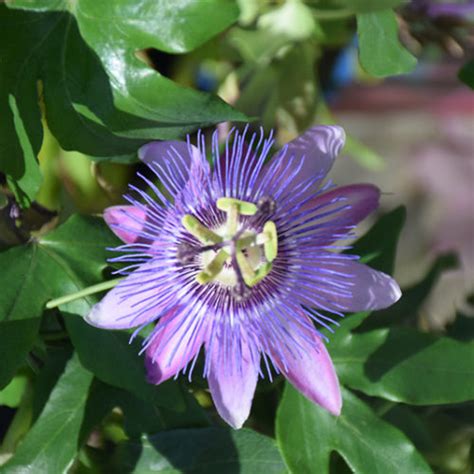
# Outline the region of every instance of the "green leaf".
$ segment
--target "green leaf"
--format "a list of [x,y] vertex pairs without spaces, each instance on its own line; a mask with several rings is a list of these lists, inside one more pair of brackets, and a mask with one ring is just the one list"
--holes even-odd
[[[238,18],[238,7],[230,0],[187,1],[177,4],[164,1],[147,0],[137,5],[135,1],[99,2],[89,0],[41,2],[37,4],[26,1],[11,0],[7,3],[12,8],[22,8],[41,11],[62,10],[58,12],[42,13],[13,12],[34,25],[46,24],[37,34],[41,49],[34,69],[45,70],[43,79],[48,124],[64,148],[77,150],[98,157],[127,155],[138,148],[136,141],[121,139],[109,132],[101,123],[120,135],[139,139],[175,138],[189,130],[227,120],[246,120],[245,116],[232,108],[216,96],[196,91],[179,85],[151,68],[136,53],[142,49],[155,48],[171,53],[182,53],[192,50],[220,32]],[[78,135],[83,134],[87,141],[73,136],[72,122],[74,118]],[[59,122],[62,114],[65,124]]]
[[452,339],[400,328],[386,328],[360,334],[348,333],[334,344],[328,346],[339,377],[342,383],[372,396],[376,396],[397,402],[402,402],[415,405],[430,405],[463,402],[474,398],[474,384],[465,382],[474,378],[474,343],[459,342]]
[[335,417],[307,399],[287,383],[277,415],[276,426],[277,440],[290,471],[300,474],[328,474],[331,451],[336,451],[342,456],[353,472],[374,474],[431,473],[430,469],[408,438],[401,432],[376,416],[368,406],[348,391],[343,390],[343,409],[340,417]]
[[53,390],[63,373],[68,362],[72,356],[72,348],[70,345],[62,346],[57,347],[53,346],[48,347],[45,356],[42,361],[43,365],[34,379],[33,384],[33,390],[34,394],[32,406],[32,414],[33,422],[39,417],[50,397]]
[[[102,272],[106,265],[107,252],[105,247],[112,246],[118,242],[100,218],[74,215],[55,230],[24,245],[11,248],[0,253],[0,265],[9,271],[0,273],[0,321],[10,321],[37,318],[41,316],[45,303],[49,300],[66,294],[73,293],[102,279]],[[84,299],[71,304],[69,309],[84,307],[88,302]]]
[[9,186],[15,194],[16,200],[22,207],[28,207],[31,202],[35,197],[39,189],[42,179],[42,177],[37,160],[22,119],[19,112],[15,97],[11,93],[8,98],[8,102],[13,116],[13,123],[16,133],[18,141],[23,153],[24,165],[24,172],[22,177],[16,181],[9,180]]
[[8,385],[0,391],[0,406],[4,405],[13,408],[17,408],[20,403],[28,381],[28,376],[24,373],[20,373],[14,377]]
[[387,9],[396,7],[404,3],[407,3],[408,0],[339,0],[339,3],[343,4],[346,7],[355,12],[362,13],[373,12]]
[[36,160],[43,138],[40,104],[44,104],[45,113],[49,126],[64,149],[74,149],[97,156],[135,155],[138,145],[143,143],[114,136],[107,128],[90,120],[75,110],[73,104],[77,102],[90,106],[93,102],[105,114],[115,112],[108,80],[97,57],[84,42],[79,34],[73,18],[63,13],[40,14],[9,10],[2,4],[0,10],[0,25],[4,40],[0,45],[0,73],[2,77],[0,84],[0,112],[3,118],[0,124],[0,169],[16,181],[30,199],[34,196],[39,180]]
[[142,433],[154,434],[160,431],[180,428],[205,427],[210,424],[205,411],[199,405],[193,396],[177,382],[174,382],[179,392],[179,396],[184,400],[182,412],[165,408],[158,403],[143,403],[143,400],[135,396],[131,392],[108,385],[95,379],[90,392],[83,427],[90,427],[93,423],[89,420],[96,420],[100,415],[104,416],[116,407],[120,407],[124,414],[125,419],[124,426],[127,435],[133,438],[140,438]]
[[406,219],[406,212],[405,207],[401,206],[379,218],[375,225],[362,237],[355,242],[350,252],[360,256],[362,262],[377,270],[393,275],[398,240]]
[[89,386],[93,377],[91,373],[82,368],[77,357],[73,357],[68,363],[64,372],[51,394],[51,396],[42,413],[32,428],[28,433],[9,462],[0,468],[0,473],[10,474],[15,473],[30,474],[45,473],[65,473],[74,461],[78,450],[78,438],[84,412]]
[[471,60],[464,64],[463,66],[460,70],[458,75],[459,79],[472,89],[474,89],[474,59],[471,59]]
[[169,474],[173,473],[214,474],[237,472],[241,474],[249,474],[262,472],[280,474],[284,471],[284,464],[273,440],[248,429],[234,430],[219,428],[206,428],[169,431],[150,437],[141,444],[136,442],[125,442],[119,446],[116,460],[117,472],[144,474],[161,472]]
[[142,345],[142,339],[138,337],[130,344],[130,334],[117,331],[103,330],[90,326],[79,317],[71,314],[65,314],[65,320],[68,331],[83,366],[95,374],[97,378],[106,383],[129,391],[147,402],[177,410],[183,409],[184,403],[179,388],[172,380],[156,386],[147,383],[143,357],[139,355]]
[[[14,321],[4,321],[0,323],[0,358],[1,362],[0,369],[0,389],[6,386],[15,374],[18,368],[26,362],[26,357],[33,346],[36,340],[40,322],[39,319],[25,319]],[[5,286],[2,286],[2,295],[7,291]]]
[[409,53],[401,44],[398,38],[398,27],[396,17],[393,11],[389,10],[384,10],[373,13],[362,13],[357,15],[357,27],[359,42],[359,57],[362,67],[371,75],[377,77],[383,77],[407,73],[413,70],[416,65],[416,58]]

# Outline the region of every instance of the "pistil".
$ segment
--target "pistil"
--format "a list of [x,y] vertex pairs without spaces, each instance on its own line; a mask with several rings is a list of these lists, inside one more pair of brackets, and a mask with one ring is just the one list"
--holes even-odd
[[[278,251],[278,239],[276,226],[274,222],[269,220],[264,223],[262,231],[258,233],[248,228],[261,219],[262,215],[269,215],[274,209],[274,201],[270,198],[265,198],[257,204],[232,198],[219,198],[216,203],[217,208],[226,213],[226,222],[222,228],[213,230],[209,229],[193,216],[188,214],[182,217],[182,222],[187,231],[197,239],[203,245],[199,247],[183,243],[178,249],[178,260],[183,263],[190,263],[198,254],[202,254],[204,268],[196,277],[196,281],[203,285],[215,281],[219,281],[223,284],[231,287],[234,298],[238,301],[244,301],[250,294],[250,288],[262,281],[270,272]],[[226,266],[226,272],[233,271],[234,279],[222,276]],[[212,259],[206,263],[205,256],[206,252],[213,252]],[[240,216],[249,216],[252,218],[242,223]]]

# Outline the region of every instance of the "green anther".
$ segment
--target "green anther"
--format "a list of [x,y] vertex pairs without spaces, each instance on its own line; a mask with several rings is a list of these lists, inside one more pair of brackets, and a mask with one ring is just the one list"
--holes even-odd
[[210,282],[216,278],[222,269],[226,261],[229,257],[229,254],[225,250],[221,249],[216,255],[212,261],[208,264],[204,270],[199,273],[196,277],[196,281],[200,284],[204,285]]
[[272,264],[267,262],[263,264],[256,270],[254,278],[248,281],[246,281],[247,285],[251,287],[254,286],[265,278],[270,272],[272,268]]
[[263,231],[270,239],[264,243],[264,251],[266,259],[271,262],[276,258],[278,251],[278,239],[276,226],[273,221],[267,221],[263,227]]
[[239,220],[239,213],[237,205],[233,204],[231,204],[227,212],[227,232],[229,236],[234,236],[237,231]]
[[242,273],[242,277],[247,285],[251,286],[249,282],[252,282],[255,278],[256,275],[254,270],[245,256],[242,251],[237,251],[236,256],[237,262]]
[[186,230],[195,237],[203,244],[216,244],[222,242],[222,238],[218,235],[204,226],[194,217],[191,215],[187,214],[183,216],[181,221]]
[[257,206],[253,203],[232,198],[219,198],[216,203],[217,207],[221,210],[226,212],[230,211],[233,206],[236,206],[239,214],[250,216],[255,215],[257,211]]

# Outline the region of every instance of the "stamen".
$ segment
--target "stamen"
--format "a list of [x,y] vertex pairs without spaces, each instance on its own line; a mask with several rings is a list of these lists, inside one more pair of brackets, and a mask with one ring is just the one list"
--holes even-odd
[[255,277],[247,282],[246,280],[247,285],[251,287],[254,286],[264,279],[270,272],[272,268],[272,264],[268,262],[267,262],[263,264],[255,271]]
[[237,263],[240,268],[244,280],[247,285],[251,286],[251,282],[255,279],[256,274],[249,262],[245,256],[242,251],[237,251],[236,254]]
[[218,235],[203,225],[193,216],[189,214],[183,216],[181,221],[183,225],[189,233],[198,239],[201,243],[206,244],[214,243],[215,244],[222,242],[223,238]]
[[210,282],[216,278],[222,269],[226,261],[230,256],[225,250],[221,249],[210,263],[206,267],[204,270],[199,273],[196,277],[196,281],[200,284],[206,284]]
[[257,206],[253,203],[232,198],[219,198],[216,203],[217,207],[222,211],[229,212],[233,206],[236,206],[239,214],[250,216],[256,214],[257,210]]
[[264,226],[263,230],[265,234],[269,237],[269,240],[263,244],[264,246],[264,251],[266,259],[271,262],[276,258],[278,251],[278,239],[276,227],[275,223],[272,221],[267,221]]

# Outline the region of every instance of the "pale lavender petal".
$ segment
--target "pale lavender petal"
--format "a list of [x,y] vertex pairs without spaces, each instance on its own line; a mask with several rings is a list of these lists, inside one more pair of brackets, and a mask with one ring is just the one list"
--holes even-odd
[[189,181],[191,176],[201,170],[208,170],[208,165],[205,158],[201,154],[198,148],[185,142],[173,141],[155,141],[147,144],[141,147],[138,152],[139,158],[153,169],[157,174],[170,193],[174,196],[179,194]]
[[126,243],[133,243],[140,240],[140,234],[144,227],[146,220],[146,212],[136,206],[128,205],[122,205],[118,206],[113,206],[104,210],[103,216],[105,221],[110,228],[120,239]]
[[165,301],[162,293],[167,289],[163,274],[154,260],[142,265],[106,294],[100,302],[93,306],[90,312],[85,318],[88,323],[99,328],[110,329],[126,329],[140,326],[157,318],[165,307]]
[[183,160],[182,166],[186,168],[182,171],[188,170],[191,166],[194,163],[202,161],[202,157],[200,151],[194,146],[185,142],[177,141],[155,141],[142,146],[138,151],[138,155],[141,160],[149,165],[154,164],[163,165],[171,159],[173,161],[178,158]]
[[291,160],[293,160],[295,168],[304,158],[302,166],[296,179],[292,181],[292,186],[296,186],[300,182],[313,178],[317,178],[321,181],[325,178],[332,166],[336,157],[342,148],[345,142],[345,133],[342,127],[336,126],[326,126],[322,125],[313,127],[308,130],[302,135],[289,143],[272,159],[279,160],[281,164],[281,170]]
[[380,192],[377,187],[369,184],[354,184],[335,188],[325,193],[318,195],[302,206],[300,210],[294,214],[291,223],[291,229],[301,234],[305,228],[312,232],[314,242],[319,246],[327,245],[342,238],[349,232],[361,221],[378,208],[379,204]]
[[474,15],[474,1],[469,1],[468,3],[464,4],[447,3],[439,4],[430,4],[427,6],[428,10],[428,15],[433,17],[442,16],[465,17],[465,16]]
[[229,425],[236,429],[240,429],[249,415],[258,377],[259,362],[252,357],[246,342],[242,339],[242,359],[238,367],[233,364],[224,364],[219,358],[219,354],[222,354],[224,348],[211,350],[210,359],[211,363],[208,378],[209,386],[214,403],[219,414]]
[[165,316],[161,317],[157,324],[151,343],[147,348],[145,358],[145,363],[147,374],[147,378],[150,383],[158,384],[175,375],[195,357],[201,346],[205,337],[206,326],[203,321],[196,318],[189,320],[185,317],[181,311],[173,311]]
[[400,299],[401,291],[395,280],[385,273],[373,269],[365,265],[352,260],[326,258],[307,260],[304,267],[312,272],[312,276],[299,284],[307,284],[309,280],[313,284],[312,296],[301,299],[302,303],[310,306],[312,300],[314,308],[319,308],[345,312],[352,312],[384,309],[390,306]]
[[275,364],[292,385],[310,400],[319,405],[334,415],[339,415],[341,411],[342,401],[339,383],[332,361],[326,348],[321,338],[317,335],[315,330],[300,329],[305,332],[306,337],[304,338],[296,334],[292,335],[294,340],[298,341],[299,351],[293,350],[294,354],[286,353],[284,362],[276,356],[272,356]]

